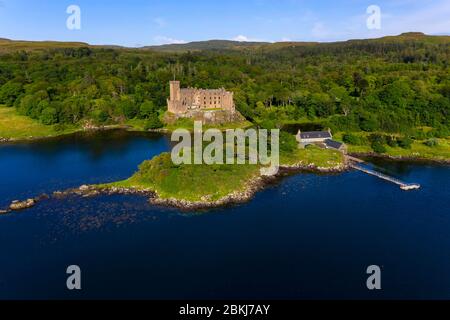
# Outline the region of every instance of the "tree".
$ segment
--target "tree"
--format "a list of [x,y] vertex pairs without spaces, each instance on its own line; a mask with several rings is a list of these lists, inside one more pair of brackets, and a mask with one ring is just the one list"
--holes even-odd
[[353,145],[361,145],[362,140],[359,136],[349,133],[343,135],[343,141],[348,144]]
[[298,143],[296,139],[293,135],[283,131],[281,131],[280,134],[280,152],[291,153],[296,150],[298,149]]
[[152,113],[147,120],[146,124],[145,125],[145,130],[149,130],[162,128],[164,125],[160,120],[157,114],[156,113]]
[[378,142],[376,142],[372,143],[372,146],[371,146],[374,151],[375,152],[381,154],[386,153],[386,148],[382,143]]
[[4,104],[9,107],[12,107],[15,101],[20,95],[23,91],[22,85],[19,83],[13,81],[9,81],[0,88],[0,104]]
[[99,109],[92,111],[92,116],[95,121],[99,123],[104,123],[109,119],[109,115],[106,111]]
[[136,117],[138,113],[138,108],[132,98],[128,96],[123,96],[119,102],[121,110],[127,119],[132,119]]
[[360,129],[366,132],[371,132],[376,131],[376,130],[378,127],[377,123],[373,116],[365,116],[360,119]]
[[153,102],[151,101],[146,101],[140,105],[139,116],[142,119],[148,119],[152,114],[156,113],[156,110]]
[[54,124],[58,122],[58,119],[57,110],[53,108],[49,107],[48,107],[44,109],[41,114],[40,119],[41,122],[46,125],[50,125]]
[[406,149],[411,149],[412,145],[413,142],[411,138],[407,137],[403,137],[403,138],[398,139],[398,144],[401,148]]

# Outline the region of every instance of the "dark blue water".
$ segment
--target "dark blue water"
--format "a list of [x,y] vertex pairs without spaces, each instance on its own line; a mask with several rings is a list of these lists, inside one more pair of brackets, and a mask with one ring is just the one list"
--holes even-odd
[[[93,199],[70,198],[64,201],[48,200],[27,211],[0,217],[0,299],[95,298],[206,299],[222,298],[241,299],[308,299],[321,298],[450,299],[450,222],[449,195],[450,168],[443,166],[380,162],[378,166],[403,180],[422,184],[422,190],[404,193],[396,186],[358,172],[335,175],[321,175],[305,174],[286,177],[277,184],[259,193],[254,200],[244,205],[187,215],[175,210],[155,207],[147,203],[145,198],[130,196],[101,197]],[[76,186],[85,183],[105,182],[125,178],[132,174],[140,162],[170,148],[166,137],[116,132],[109,132],[89,137],[77,136],[35,143],[0,147],[0,206],[4,206],[12,200]],[[69,292],[66,288],[66,267],[73,264],[81,266],[83,291]],[[382,291],[371,292],[366,289],[366,267],[376,264],[382,267]]]

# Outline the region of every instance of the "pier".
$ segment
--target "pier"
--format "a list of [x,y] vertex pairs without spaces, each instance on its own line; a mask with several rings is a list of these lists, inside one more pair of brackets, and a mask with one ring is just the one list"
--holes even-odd
[[395,184],[399,186],[402,190],[407,191],[416,190],[421,188],[420,184],[413,183],[409,184],[404,182],[400,180],[377,171],[366,168],[360,165],[364,163],[364,161],[360,159],[348,156],[349,157],[347,157],[350,163],[349,165],[354,169],[362,172],[379,178],[384,180]]

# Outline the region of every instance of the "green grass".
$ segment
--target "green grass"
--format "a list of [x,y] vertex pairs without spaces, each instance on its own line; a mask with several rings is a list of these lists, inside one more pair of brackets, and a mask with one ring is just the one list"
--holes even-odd
[[[99,188],[119,187],[140,190],[153,190],[163,199],[174,199],[194,202],[201,201],[217,201],[233,193],[244,190],[250,180],[261,176],[260,165],[252,165],[248,164],[242,165],[208,165],[204,164],[198,165],[173,165],[170,153],[165,153],[143,163],[132,177],[126,180],[104,185],[98,185]],[[321,168],[331,168],[341,165],[344,161],[343,156],[340,152],[313,147],[302,150],[296,150],[290,154],[281,154],[281,165],[312,165]]]
[[147,120],[141,119],[129,119],[123,124],[131,127],[130,131],[145,131]]
[[54,126],[47,126],[42,124],[37,121],[25,116],[18,115],[15,109],[2,106],[0,106],[0,138],[3,138],[15,140],[23,140],[37,138],[52,137],[64,134],[72,133],[78,130],[77,128],[73,127],[67,128],[63,130],[56,130]]
[[397,147],[396,148],[386,147],[387,151],[387,155],[398,157],[410,157],[423,159],[438,160],[450,160],[450,140],[446,139],[439,139],[439,145],[434,147],[429,147],[424,144],[424,141],[417,142],[417,141],[412,144],[411,149],[405,149]]
[[60,48],[72,48],[93,47],[86,43],[76,42],[68,42],[46,41],[15,41],[4,39],[0,39],[0,52],[4,53],[9,52],[15,52],[23,50],[26,51],[43,51],[51,49]]
[[[406,149],[399,147],[393,147],[385,146],[386,150],[385,155],[394,157],[413,158],[440,161],[446,161],[450,160],[450,139],[438,139],[438,146],[430,147],[425,145],[426,140],[414,141],[410,149]],[[373,153],[374,151],[370,145],[348,145],[348,152],[357,154],[358,153]],[[337,140],[342,141],[342,133],[338,133],[333,136]],[[371,133],[364,133],[352,133],[355,135],[364,136],[368,137]],[[426,130],[428,128],[423,128]]]
[[344,157],[342,153],[338,151],[329,149],[322,149],[318,147],[314,146],[310,146],[305,149],[299,149],[295,151],[291,154],[280,154],[280,159],[281,165],[294,165],[313,166],[319,168],[326,168],[324,169],[333,168],[342,165],[344,161]]
[[249,180],[258,176],[260,167],[255,165],[181,165],[177,166],[172,163],[171,154],[164,153],[144,163],[140,166],[140,170],[129,179],[100,187],[108,187],[112,186],[139,189],[150,189],[156,192],[163,199],[175,198],[175,199],[191,201],[216,201],[236,191],[243,190],[246,184]]

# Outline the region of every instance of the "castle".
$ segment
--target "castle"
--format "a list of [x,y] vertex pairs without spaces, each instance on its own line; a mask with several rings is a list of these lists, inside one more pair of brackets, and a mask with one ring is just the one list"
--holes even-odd
[[179,115],[187,114],[190,111],[224,110],[233,113],[235,112],[235,107],[233,93],[222,88],[220,89],[209,90],[193,88],[186,88],[180,89],[180,81],[170,81],[170,99],[167,101],[168,105],[168,111],[174,114]]
[[173,123],[182,118],[188,118],[196,121],[200,121],[204,124],[224,124],[232,122],[238,122],[245,121],[245,118],[236,110],[234,100],[234,93],[227,91],[223,88],[210,90],[193,88],[180,88],[180,81],[170,81],[170,97],[167,101],[168,107],[168,113],[165,117],[165,123]]

